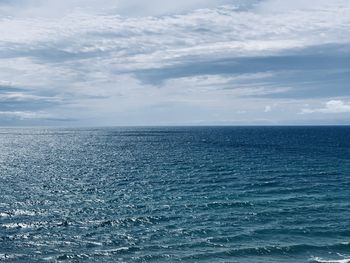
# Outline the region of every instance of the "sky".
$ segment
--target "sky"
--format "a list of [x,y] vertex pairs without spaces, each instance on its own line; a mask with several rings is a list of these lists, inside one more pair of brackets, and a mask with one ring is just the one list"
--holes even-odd
[[350,0],[176,0],[0,0],[0,126],[57,126],[194,125],[317,125],[350,124]]

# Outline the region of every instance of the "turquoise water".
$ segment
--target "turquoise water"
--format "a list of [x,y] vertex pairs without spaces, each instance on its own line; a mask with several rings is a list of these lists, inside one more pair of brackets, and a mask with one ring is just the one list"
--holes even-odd
[[0,261],[9,262],[248,262],[350,262],[350,127],[212,127],[180,128],[111,128],[89,129],[0,129]]

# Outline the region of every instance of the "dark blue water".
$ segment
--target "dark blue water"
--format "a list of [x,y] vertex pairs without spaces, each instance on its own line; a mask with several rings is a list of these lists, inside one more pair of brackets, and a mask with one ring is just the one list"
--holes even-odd
[[237,127],[203,128],[112,128],[90,129],[0,129],[0,261],[11,262],[242,262],[350,262],[350,127]]

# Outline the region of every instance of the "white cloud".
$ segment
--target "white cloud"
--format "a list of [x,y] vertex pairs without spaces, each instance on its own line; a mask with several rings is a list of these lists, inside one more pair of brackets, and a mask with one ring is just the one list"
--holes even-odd
[[45,113],[38,112],[22,111],[0,111],[0,118],[2,117],[13,118],[22,120],[33,119],[38,119],[47,118],[51,116]]
[[272,108],[270,105],[266,105],[268,106],[265,106],[264,112],[266,113],[271,112]]
[[325,12],[321,10],[311,11],[303,10],[286,14],[269,14],[249,12],[237,12],[230,7],[215,9],[207,9],[194,11],[184,15],[160,17],[124,18],[112,15],[91,14],[77,10],[69,13],[62,17],[44,19],[25,17],[14,19],[8,18],[0,21],[1,41],[7,47],[8,42],[12,43],[12,49],[16,49],[16,45],[24,44],[29,47],[56,48],[72,52],[101,51],[113,51],[116,58],[128,56],[133,61],[162,58],[165,60],[174,59],[188,55],[221,55],[231,54],[235,55],[260,54],[266,51],[270,52],[319,44],[345,42],[350,41],[350,37],[346,37],[350,31],[350,3],[340,11],[337,5],[332,6]]
[[86,13],[93,13],[117,15],[130,16],[150,16],[188,12],[188,11],[201,8],[212,8],[226,4],[233,4],[240,5],[241,1],[233,0],[218,0],[214,1],[210,0],[180,0],[174,1],[152,0],[146,1],[142,0],[71,0],[67,1],[47,0],[13,0],[0,4],[0,12],[13,15],[19,17],[27,16],[34,17],[59,17],[75,11],[82,11]]
[[24,101],[38,101],[55,102],[59,101],[59,98],[55,97],[50,97],[40,96],[18,92],[6,92],[8,93],[0,94],[0,102],[5,101],[19,101],[17,102]]
[[302,114],[319,113],[350,113],[350,102],[346,102],[341,100],[331,100],[325,103],[325,107],[321,108],[309,109],[302,109]]
[[119,1],[116,7],[115,11],[122,14],[135,15],[160,15],[187,12],[187,11],[202,8],[211,8],[216,7],[220,5],[237,2],[238,1],[220,0],[213,1],[211,0],[180,0],[174,1],[154,0],[150,0],[146,1],[142,0],[130,0],[126,1]]
[[[276,56],[292,50],[304,49],[326,44],[350,44],[350,3],[344,0],[326,1],[292,1],[272,0],[262,1],[257,7],[239,12],[234,5],[217,7],[222,4],[238,3],[238,1],[181,0],[173,2],[157,0],[145,1],[81,0],[63,1],[49,0],[45,1],[21,0],[18,5],[13,4],[0,6],[0,14],[9,14],[0,18],[0,83],[8,83],[34,91],[33,94],[25,93],[1,94],[0,98],[6,99],[10,96],[15,100],[36,100],[43,99],[54,102],[58,100],[64,104],[60,109],[58,104],[47,110],[55,114],[73,115],[83,118],[87,116],[104,116],[147,109],[163,104],[176,105],[180,109],[184,104],[199,107],[225,108],[228,116],[231,112],[246,112],[247,97],[283,94],[293,88],[285,84],[269,85],[265,83],[266,79],[273,76],[274,72],[263,72],[255,74],[228,74],[231,72],[199,72],[183,76],[167,76],[164,81],[154,84],[143,82],[137,73],[142,70],[155,69],[161,73],[164,68],[196,62],[199,68],[202,61],[210,62],[216,60],[241,57],[250,58],[268,56]],[[272,98],[249,104],[248,111],[262,113],[272,111],[265,105],[274,105]],[[344,110],[349,104],[329,105],[332,109],[336,108]]]
[[347,0],[307,0],[309,1],[301,0],[295,0],[291,1],[281,0],[264,0],[266,1],[261,1],[257,8],[259,11],[266,12],[284,12],[282,13],[299,10],[303,11],[308,10],[321,10],[326,11],[326,10],[335,6],[347,6],[348,4]]

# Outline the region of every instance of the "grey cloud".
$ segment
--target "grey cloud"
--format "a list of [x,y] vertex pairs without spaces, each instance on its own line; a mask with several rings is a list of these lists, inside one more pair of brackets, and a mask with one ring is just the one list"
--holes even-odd
[[34,113],[32,114],[34,115],[30,116],[30,112],[14,112],[8,111],[10,112],[0,112],[0,125],[1,127],[16,126],[56,126],[59,124],[67,125],[68,124],[72,125],[73,124],[77,121],[77,119],[71,118],[61,118],[49,117],[37,116],[36,117]]
[[2,94],[8,92],[23,92],[28,90],[18,87],[14,87],[10,85],[1,85],[0,83],[0,94]]
[[7,98],[9,99],[0,99],[0,109],[1,111],[5,111],[20,110],[20,111],[25,110],[31,110],[29,111],[37,110],[41,110],[45,109],[50,108],[59,104],[57,101],[53,101],[44,99],[40,100],[34,100],[26,99],[22,100]]
[[[158,83],[170,78],[175,78],[195,75],[212,74],[236,74],[253,73],[270,71],[303,70],[307,71],[314,70],[323,70],[346,69],[350,69],[350,53],[336,53],[330,54],[326,52],[322,54],[314,53],[309,49],[307,50],[311,52],[296,52],[293,54],[278,54],[270,56],[246,57],[237,57],[222,59],[201,60],[200,58],[192,60],[185,60],[186,63],[181,63],[167,67],[150,69],[135,71],[136,76],[147,83]],[[314,47],[313,51],[323,48],[321,47]]]
[[40,110],[53,107],[61,104],[62,102],[56,95],[51,96],[46,96],[35,90],[35,88],[24,88],[8,85],[0,85],[0,112],[7,111],[27,111]]
[[31,58],[36,61],[40,62],[53,63],[58,63],[67,61],[80,60],[88,59],[96,57],[107,56],[109,52],[103,52],[99,50],[89,51],[68,51],[58,46],[46,45],[30,46],[21,44],[21,45],[6,44],[11,48],[4,48],[0,49],[0,58],[19,58],[24,57]]
[[[223,84],[215,84],[215,89],[238,89],[247,88],[247,94],[241,93],[241,97],[273,99],[296,99],[300,100],[321,98],[344,97],[350,96],[349,86],[346,84],[350,82],[350,54],[343,45],[326,45],[317,47],[300,50],[289,51],[285,54],[263,57],[250,57],[223,59],[219,60],[215,59],[203,61],[199,59],[182,63],[168,67],[143,70],[135,72],[136,76],[142,81],[147,84],[157,85],[162,87],[164,82],[174,79],[186,78],[190,78],[194,76],[213,75],[218,75],[227,78],[251,74],[272,73],[262,78],[235,79]],[[248,92],[249,89],[258,91],[256,92]]]

